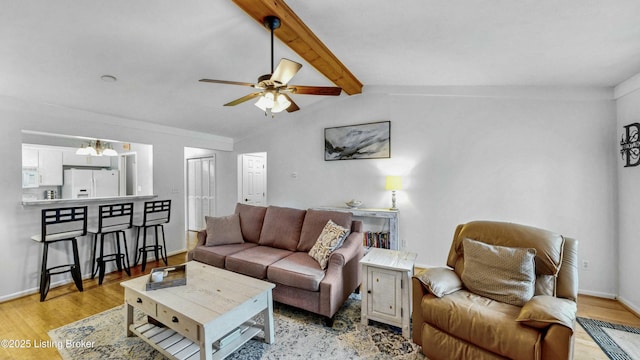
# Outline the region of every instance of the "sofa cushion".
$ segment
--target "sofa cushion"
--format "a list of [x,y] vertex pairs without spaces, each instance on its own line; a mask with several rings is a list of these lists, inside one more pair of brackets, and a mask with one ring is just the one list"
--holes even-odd
[[201,262],[220,268],[225,268],[225,260],[228,255],[236,253],[258,245],[246,242],[241,244],[236,244],[216,246],[211,247],[205,246],[198,246],[193,249],[193,260]]
[[331,253],[342,245],[345,238],[349,235],[349,230],[340,226],[329,220],[324,227],[316,242],[311,249],[308,254],[319,263],[321,269],[326,269]]
[[260,279],[266,279],[268,266],[283,258],[284,258],[292,253],[291,251],[265,246],[256,246],[227,256],[225,260],[225,269]]
[[207,236],[205,246],[213,246],[233,244],[240,244],[244,242],[240,226],[240,219],[238,213],[223,217],[213,217],[205,216]]
[[260,236],[259,245],[268,246],[286,250],[295,251],[298,245],[302,226],[306,212],[305,210],[273,206],[269,206],[266,211]]
[[477,294],[499,301],[518,306],[522,306],[533,297],[535,288],[535,249],[515,248],[491,245],[469,239],[463,239],[464,253],[464,268],[461,278],[464,285],[471,291]]
[[259,241],[265,215],[267,208],[265,207],[237,203],[234,213],[239,214],[240,220],[240,226],[244,240],[253,243],[258,243]]
[[447,333],[464,341],[481,347],[501,356],[513,359],[533,359],[535,354],[540,354],[540,332],[536,329],[522,325],[515,321],[520,312],[520,307],[492,300],[470,292],[466,290],[460,290],[440,298],[432,296],[424,296],[421,303],[422,316],[425,322],[439,329],[446,329]]
[[296,252],[274,263],[268,267],[267,274],[267,279],[273,282],[293,287],[311,291],[319,291],[319,286],[326,273],[321,269],[317,261],[304,252]]
[[350,230],[352,219],[352,214],[348,212],[330,211],[309,209],[306,213],[301,231],[300,240],[298,244],[297,251],[308,252],[316,242],[327,222],[330,220],[339,225]]

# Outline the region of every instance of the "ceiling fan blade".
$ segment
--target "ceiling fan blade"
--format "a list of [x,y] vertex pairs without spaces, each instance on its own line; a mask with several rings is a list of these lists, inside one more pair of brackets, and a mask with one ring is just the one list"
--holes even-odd
[[337,96],[341,94],[342,90],[340,87],[331,87],[309,86],[291,85],[287,87],[287,91],[289,91],[294,94],[320,95]]
[[273,73],[270,80],[278,83],[281,85],[286,85],[300,69],[302,65],[298,63],[285,58],[282,58]]
[[252,99],[261,95],[263,93],[261,92],[254,92],[256,93],[252,93],[240,98],[225,104],[223,105],[226,106],[234,106],[242,103]]
[[251,83],[240,82],[232,81],[221,80],[205,79],[201,79],[198,81],[202,82],[217,83],[225,84],[238,85],[244,86],[255,87],[255,84]]
[[285,110],[288,112],[293,112],[299,110],[301,110],[300,109],[296,103],[286,94],[281,94],[284,96],[291,102],[291,105]]

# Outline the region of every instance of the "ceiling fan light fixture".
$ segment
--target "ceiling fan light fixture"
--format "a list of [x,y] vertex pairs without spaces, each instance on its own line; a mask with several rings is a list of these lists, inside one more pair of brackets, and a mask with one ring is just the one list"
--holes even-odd
[[291,103],[287,98],[287,97],[282,94],[278,94],[277,99],[274,103],[274,107],[270,110],[274,113],[278,113],[282,111],[287,109],[291,104]]
[[296,93],[310,95],[325,95],[336,96],[340,95],[342,89],[338,87],[325,87],[288,85],[289,81],[296,75],[302,66],[302,64],[296,62],[285,58],[281,59],[277,67],[274,68],[274,30],[281,26],[281,22],[279,18],[275,16],[268,16],[263,19],[263,24],[271,31],[271,73],[260,76],[256,84],[233,81],[206,79],[199,79],[200,82],[216,83],[247,86],[261,90],[242,97],[227,103],[223,106],[234,106],[258,97],[257,103],[253,104],[264,112],[265,116],[284,111],[294,112],[300,109],[289,95],[280,94],[280,90],[292,94]]
[[255,104],[257,107],[266,112],[274,107],[274,97],[273,93],[269,92],[265,92],[262,96],[260,96],[258,100]]

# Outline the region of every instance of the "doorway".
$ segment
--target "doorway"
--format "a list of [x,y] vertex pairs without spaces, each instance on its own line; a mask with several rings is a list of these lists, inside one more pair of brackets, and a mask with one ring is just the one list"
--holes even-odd
[[198,231],[206,228],[205,216],[215,216],[215,155],[199,158],[193,158],[187,159],[187,222],[189,231]]
[[120,172],[119,177],[119,196],[129,196],[138,195],[137,176],[137,153],[120,153],[118,168]]
[[238,202],[251,205],[266,206],[267,202],[267,153],[248,153],[239,155],[238,188]]

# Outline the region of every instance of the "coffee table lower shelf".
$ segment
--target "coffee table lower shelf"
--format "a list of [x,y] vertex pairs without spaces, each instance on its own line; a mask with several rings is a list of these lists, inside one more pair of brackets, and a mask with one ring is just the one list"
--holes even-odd
[[[129,325],[129,330],[142,339],[161,353],[170,359],[187,360],[201,359],[200,352],[200,345],[168,327],[162,327],[146,322],[145,323],[133,324]],[[222,359],[236,350],[249,340],[263,332],[263,326],[258,324],[251,319],[213,343],[212,350],[212,359]]]

